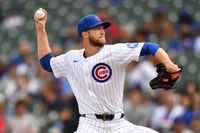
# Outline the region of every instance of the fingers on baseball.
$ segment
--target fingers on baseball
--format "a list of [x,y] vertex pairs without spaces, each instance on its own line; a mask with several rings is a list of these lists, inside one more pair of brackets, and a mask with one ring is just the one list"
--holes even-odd
[[42,8],[42,10],[45,14],[45,18],[47,15],[47,11],[46,10]]
[[47,19],[47,11],[45,9],[41,8],[38,9],[41,10],[45,13],[45,16],[41,19],[39,19],[36,15],[35,13],[34,17],[34,20],[37,21],[42,21],[46,19]]

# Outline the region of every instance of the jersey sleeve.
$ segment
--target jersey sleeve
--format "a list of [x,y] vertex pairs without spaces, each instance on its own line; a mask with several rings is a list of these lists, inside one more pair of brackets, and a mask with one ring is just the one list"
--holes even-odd
[[111,49],[114,60],[117,65],[121,66],[125,66],[131,62],[132,61],[136,61],[136,63],[139,59],[141,50],[144,44],[144,42],[140,43],[122,43],[114,44],[112,48]]
[[65,54],[63,54],[59,56],[51,58],[50,63],[52,69],[55,77],[58,78],[66,76],[67,72],[67,68],[69,68],[68,65],[69,54],[67,53]]

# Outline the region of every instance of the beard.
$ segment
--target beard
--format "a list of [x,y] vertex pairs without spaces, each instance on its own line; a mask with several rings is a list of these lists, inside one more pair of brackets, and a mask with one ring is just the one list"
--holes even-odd
[[106,44],[98,39],[96,39],[91,36],[90,35],[89,40],[90,44],[94,46],[101,47],[102,47]]

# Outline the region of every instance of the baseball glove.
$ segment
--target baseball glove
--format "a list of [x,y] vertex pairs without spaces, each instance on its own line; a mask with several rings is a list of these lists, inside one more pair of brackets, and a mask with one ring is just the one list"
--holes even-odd
[[181,69],[179,71],[172,73],[168,72],[166,68],[163,64],[159,63],[159,65],[158,63],[155,67],[158,69],[156,70],[158,74],[157,77],[156,77],[149,82],[151,83],[149,83],[152,89],[166,89],[164,90],[174,89],[174,86],[176,82],[179,78],[181,74],[182,70],[182,67],[178,67]]

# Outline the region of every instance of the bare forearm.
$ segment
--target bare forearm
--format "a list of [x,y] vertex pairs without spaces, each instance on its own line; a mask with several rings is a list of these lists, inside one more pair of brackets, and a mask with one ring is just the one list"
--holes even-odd
[[174,72],[178,70],[179,69],[178,66],[173,63],[166,52],[161,48],[159,48],[154,56],[156,60],[157,60],[161,63],[165,65],[165,66],[169,72]]
[[41,29],[43,30],[37,30],[37,40],[38,54],[39,59],[40,59],[46,55],[47,54],[51,52],[51,51],[48,40],[47,34],[45,30],[46,29]]
[[35,23],[37,34],[37,41],[38,55],[39,59],[40,59],[46,55],[51,52],[50,46],[49,45],[48,38],[45,28],[45,26],[47,18],[47,11],[43,9],[41,9],[45,14],[44,18],[40,19],[39,20],[37,16],[35,13],[34,18]]

